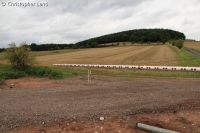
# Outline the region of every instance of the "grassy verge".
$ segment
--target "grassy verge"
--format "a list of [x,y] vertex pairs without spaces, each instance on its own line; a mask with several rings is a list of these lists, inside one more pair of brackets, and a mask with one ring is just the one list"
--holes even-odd
[[176,54],[178,56],[176,56],[178,63],[179,66],[200,66],[200,60],[199,58],[194,56],[190,53],[187,51],[183,49],[179,49],[176,47],[174,47],[170,45],[168,45]]
[[0,65],[0,82],[1,84],[4,80],[11,79],[16,79],[22,77],[30,76],[37,77],[47,77],[51,79],[61,79],[72,76],[77,75],[77,73],[72,71],[65,70],[65,71],[60,69],[45,67],[36,66],[28,69],[24,71],[17,70],[12,68],[11,66],[7,65]]
[[[102,69],[92,68],[92,75],[112,76],[116,76],[135,77],[167,77],[188,78],[200,78],[200,73],[194,72],[181,72],[163,71],[156,71],[138,70],[131,70],[113,69]],[[75,72],[79,75],[86,75],[88,71],[88,69],[86,68],[60,68],[63,69],[67,69],[68,71]]]
[[[51,79],[62,79],[68,77],[76,76],[81,75],[87,75],[88,69],[86,68],[59,68],[53,67],[55,68],[43,67],[34,67],[25,71],[22,71],[16,70],[12,68],[8,65],[0,65],[0,83],[7,79],[16,79],[22,77],[30,76],[37,77],[47,77]],[[154,71],[136,70],[132,70],[112,69],[98,69],[92,68],[92,75],[107,76],[120,77],[123,79],[128,80],[129,78],[136,77],[175,77],[180,78],[178,77],[191,78],[200,78],[200,73],[192,72],[181,72],[161,71]]]

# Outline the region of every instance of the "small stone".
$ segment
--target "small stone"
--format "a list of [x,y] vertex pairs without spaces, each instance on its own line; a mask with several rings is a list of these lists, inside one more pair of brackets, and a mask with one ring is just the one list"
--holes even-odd
[[42,129],[41,128],[40,133],[46,133],[46,130]]
[[102,121],[106,119],[104,117],[100,117],[101,122]]
[[103,130],[103,127],[100,127],[101,130]]
[[16,86],[14,84],[10,84],[10,88],[14,88]]
[[99,133],[97,131],[93,133]]
[[42,122],[42,125],[46,124],[44,123],[46,122]]
[[121,130],[119,130],[118,133],[121,133]]

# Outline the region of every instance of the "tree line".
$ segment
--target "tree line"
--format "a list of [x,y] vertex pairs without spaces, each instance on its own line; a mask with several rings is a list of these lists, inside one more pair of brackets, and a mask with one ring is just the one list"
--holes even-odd
[[49,51],[54,50],[67,49],[71,49],[75,48],[74,44],[39,44],[39,45],[35,43],[33,43],[30,45],[30,49],[33,51]]
[[0,52],[3,52],[7,49],[4,48],[0,48]]
[[49,51],[54,50],[69,49],[73,49],[84,48],[88,48],[103,47],[107,47],[110,45],[98,45],[98,47],[96,43],[92,43],[92,44],[88,46],[88,45],[71,44],[40,44],[32,43],[30,46],[31,51]]

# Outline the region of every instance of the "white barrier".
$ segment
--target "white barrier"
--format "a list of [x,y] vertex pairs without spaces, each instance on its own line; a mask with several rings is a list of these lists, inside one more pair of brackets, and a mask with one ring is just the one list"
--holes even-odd
[[66,67],[80,67],[95,68],[105,68],[120,69],[128,69],[143,70],[155,70],[170,71],[187,71],[200,72],[200,67],[187,67],[171,66],[143,66],[127,65],[106,65],[90,64],[53,64],[53,66]]

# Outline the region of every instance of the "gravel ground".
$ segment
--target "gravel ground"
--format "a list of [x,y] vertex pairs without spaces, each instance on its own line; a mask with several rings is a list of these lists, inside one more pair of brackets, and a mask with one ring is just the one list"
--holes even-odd
[[85,77],[77,77],[56,82],[60,85],[53,88],[49,87],[45,87],[34,89],[31,83],[24,88],[20,88],[16,87],[11,89],[5,86],[0,91],[0,132],[5,132],[17,128],[50,123],[57,123],[68,120],[89,119],[95,119],[100,117],[122,116],[133,114],[159,112],[171,112],[179,110],[192,109],[198,109],[200,106],[200,79],[196,79],[152,78],[135,78],[128,81],[118,79],[110,77],[93,77],[92,84],[87,84]]

